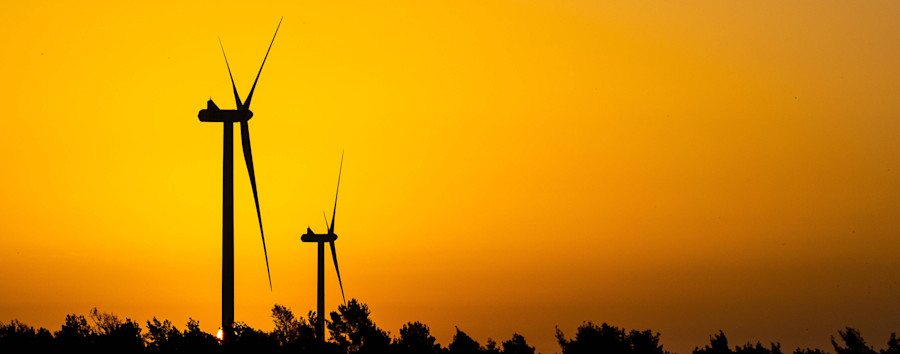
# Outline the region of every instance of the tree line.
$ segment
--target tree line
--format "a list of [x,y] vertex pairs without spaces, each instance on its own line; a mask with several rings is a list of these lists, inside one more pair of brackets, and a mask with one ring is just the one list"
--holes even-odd
[[[254,329],[241,322],[235,322],[233,340],[224,346],[214,335],[200,331],[198,321],[190,318],[181,331],[168,320],[148,319],[144,328],[138,322],[94,309],[90,311],[88,318],[76,314],[67,315],[64,323],[59,330],[52,332],[45,328],[35,328],[15,320],[6,323],[0,322],[0,353],[45,353],[49,352],[108,353],[321,353],[348,354],[386,353],[409,354],[535,354],[535,348],[529,345],[521,334],[514,333],[510,339],[498,343],[489,338],[483,345],[458,328],[449,345],[444,347],[437,343],[428,326],[420,322],[408,322],[400,328],[399,335],[394,337],[373,322],[367,305],[353,299],[330,314],[325,323],[332,337],[324,342],[317,337],[314,326],[318,315],[311,310],[306,318],[295,316],[289,308],[276,304],[271,311],[275,329],[269,332]],[[615,354],[671,354],[661,346],[659,332],[631,330],[605,324],[597,325],[591,322],[585,322],[577,328],[574,337],[568,338],[560,329],[556,328],[556,338],[562,354],[602,353]],[[876,351],[867,344],[858,330],[849,327],[838,331],[838,338],[832,336],[831,343],[835,354],[900,354],[900,341],[892,332],[887,349]],[[784,354],[779,343],[771,343],[765,346],[760,343],[730,347],[724,333],[720,331],[710,336],[710,344],[693,349],[693,354]],[[825,350],[810,348],[797,348],[792,354],[828,354]]]

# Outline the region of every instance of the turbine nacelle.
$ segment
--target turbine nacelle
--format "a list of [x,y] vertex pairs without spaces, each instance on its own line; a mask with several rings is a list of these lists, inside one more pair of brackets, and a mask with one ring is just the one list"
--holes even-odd
[[301,242],[334,242],[337,238],[337,234],[317,234],[313,233],[311,229],[308,228],[307,233],[302,235],[301,236]]
[[248,109],[246,110],[241,109],[229,110],[222,110],[218,108],[214,102],[210,99],[208,102],[208,107],[199,111],[198,116],[199,120],[205,122],[231,122],[231,123],[247,121],[253,117],[253,112]]

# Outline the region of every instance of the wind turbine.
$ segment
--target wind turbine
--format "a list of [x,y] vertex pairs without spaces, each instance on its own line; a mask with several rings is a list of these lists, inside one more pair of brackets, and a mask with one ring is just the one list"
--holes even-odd
[[223,151],[223,197],[222,220],[223,251],[222,260],[222,341],[229,342],[233,333],[234,313],[234,223],[233,188],[233,123],[239,122],[240,126],[243,154],[247,168],[256,207],[270,287],[272,291],[271,276],[267,256],[251,150],[248,120],[253,117],[253,113],[249,110],[253,94],[263,67],[281,24],[280,20],[257,76],[245,101],[242,103],[236,88],[224,48],[220,42],[233,88],[234,97],[237,108],[233,110],[220,110],[210,98],[207,108],[198,112],[198,119],[203,122],[220,122],[224,124]]
[[[324,285],[324,243],[328,242],[330,246],[335,268],[342,294],[342,299],[346,303],[339,270],[334,242],[338,238],[334,231],[334,224],[336,213],[336,208],[342,168],[343,152],[339,172],[339,176],[338,180],[333,213],[330,225],[326,234],[315,234],[308,226],[307,233],[301,236],[301,242],[314,242],[318,243],[318,268],[317,273],[318,277],[317,298],[317,314],[316,333],[321,342],[325,342],[324,330],[325,326]],[[326,226],[328,226],[327,216],[325,216]]]

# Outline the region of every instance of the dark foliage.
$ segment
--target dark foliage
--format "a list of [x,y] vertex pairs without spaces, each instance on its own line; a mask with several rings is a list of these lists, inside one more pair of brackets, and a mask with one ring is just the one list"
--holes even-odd
[[630,331],[627,337],[632,353],[651,354],[668,354],[659,342],[660,340],[660,333],[654,333],[648,329],[643,331],[633,330]]
[[627,333],[624,329],[609,325],[604,323],[599,326],[587,321],[578,328],[574,339],[566,339],[562,331],[557,328],[556,333],[556,338],[564,354],[597,353],[607,353],[662,354],[667,353],[659,343],[659,333],[654,335],[650,330],[641,331],[633,330]]
[[[201,331],[197,320],[189,319],[182,332],[168,320],[160,320],[155,317],[146,322],[146,333],[139,323],[128,318],[122,319],[112,313],[104,313],[95,308],[89,313],[90,323],[85,316],[68,314],[59,330],[52,333],[44,328],[34,328],[14,319],[8,323],[0,322],[0,353],[313,353],[336,354],[379,353],[415,354],[535,354],[535,347],[527,345],[525,337],[515,332],[510,339],[500,344],[489,338],[484,346],[458,328],[448,348],[441,347],[431,334],[428,326],[420,322],[408,322],[400,328],[398,337],[391,340],[389,333],[377,327],[371,319],[368,306],[353,299],[330,314],[331,321],[326,321],[332,339],[324,342],[316,336],[314,326],[317,316],[316,312],[309,312],[307,318],[297,317],[287,307],[276,304],[272,310],[274,329],[270,332],[254,329],[241,322],[235,322],[233,341],[224,345],[212,335]],[[568,339],[557,327],[556,337],[563,354],[599,353],[604,354],[668,354],[660,343],[660,334],[650,331],[628,330],[604,323],[599,326],[586,321],[577,330],[574,338]],[[900,354],[900,339],[892,332],[886,348],[877,352],[867,344],[858,330],[848,326],[830,339],[836,354]],[[709,344],[694,349],[692,354],[782,354],[780,343],[770,343],[767,347],[759,343],[730,347],[723,331],[711,335]],[[797,348],[792,354],[830,354],[820,349]]]
[[271,335],[276,344],[283,349],[284,352],[318,352],[329,351],[322,348],[321,343],[317,340],[314,326],[315,316],[315,312],[310,312],[307,319],[301,318],[296,318],[289,308],[276,304],[272,310],[272,316],[275,327]]
[[511,339],[502,343],[503,349],[503,354],[535,354],[535,348],[527,345],[525,338],[517,333],[514,333]]
[[500,347],[498,345],[493,339],[489,338],[488,339],[484,347],[481,348],[481,352],[485,354],[497,354],[501,353]]
[[494,340],[489,338],[483,347],[479,343],[457,327],[451,343],[446,350],[451,354],[471,354],[475,353],[482,354],[535,354],[535,348],[528,345],[524,337],[518,333],[514,333],[511,339],[504,341],[500,347]]
[[748,341],[743,347],[736,347],[735,353],[742,354],[782,354],[780,346],[780,343],[770,343],[770,346],[767,348],[763,346],[759,341],[755,345],[751,345]]
[[59,346],[71,349],[74,351],[81,351],[89,346],[92,340],[92,331],[84,316],[72,314],[66,316],[66,320],[59,331],[55,332],[56,341]]
[[[745,354],[782,354],[780,343],[771,343],[768,348],[764,346],[759,342],[754,345],[749,342],[742,346],[736,346],[733,350],[728,347],[727,339],[724,333],[720,329],[719,333],[710,336],[710,344],[701,349],[695,348],[693,354],[724,354],[728,353]],[[802,351],[798,348],[795,354],[825,354],[819,353]]]
[[417,321],[404,324],[400,331],[400,337],[394,340],[392,345],[394,352],[404,354],[436,354],[441,352],[441,347],[436,343],[436,339],[430,334],[430,330],[428,326]]
[[360,303],[355,299],[351,299],[347,304],[339,306],[338,311],[330,313],[331,319],[327,326],[334,340],[344,353],[384,353],[389,351],[391,342],[389,334],[377,327],[369,317],[370,313],[367,305]]
[[448,348],[451,354],[474,354],[479,353],[482,349],[478,342],[473,339],[464,332],[457,327],[456,328],[456,334],[454,334],[453,339]]
[[828,354],[828,353],[819,349],[806,348],[802,349],[801,348],[797,348],[794,352],[794,354]]
[[277,347],[277,341],[265,332],[251,328],[244,323],[237,321],[234,326],[234,336],[233,341],[230,345],[230,350],[242,353],[261,352],[273,352]]
[[720,330],[717,334],[710,335],[710,344],[701,349],[696,347],[693,352],[695,354],[725,354],[732,353],[728,345],[727,339],[724,333]]
[[843,346],[836,342],[835,337],[831,335],[831,342],[837,354],[877,354],[874,350],[866,344],[859,331],[853,328],[847,327],[845,331],[838,331],[838,333],[844,343]]
[[202,353],[214,351],[219,347],[218,342],[214,336],[210,334],[201,331],[199,327],[199,322],[191,318],[189,318],[182,336],[182,345],[179,351],[191,353]]
[[46,329],[42,328],[36,329],[14,319],[8,324],[0,323],[0,352],[17,352],[46,351],[50,349],[52,344],[52,336]]
[[900,354],[900,339],[899,341],[895,333],[891,333],[890,340],[889,338],[888,344],[888,348],[884,350],[881,350],[881,354]]
[[184,335],[174,327],[169,320],[160,321],[154,317],[152,321],[147,321],[147,332],[144,336],[146,343],[147,352],[158,353],[164,353],[173,352],[182,345]]
[[127,318],[122,322],[114,313],[102,313],[95,307],[91,312],[90,316],[95,324],[94,336],[92,336],[92,343],[96,351],[107,353],[139,353],[143,351],[144,347],[144,342],[141,333],[142,329],[139,324]]

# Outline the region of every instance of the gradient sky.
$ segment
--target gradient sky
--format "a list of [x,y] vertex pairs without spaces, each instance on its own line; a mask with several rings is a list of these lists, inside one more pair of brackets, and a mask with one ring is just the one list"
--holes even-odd
[[[143,322],[155,315],[182,326],[190,315],[213,333],[220,323],[221,239],[221,125],[198,122],[197,113],[211,96],[224,109],[234,105],[217,37],[224,43],[241,97],[246,96],[279,18],[285,17],[253,99],[252,142],[274,290],[269,291],[249,184],[235,133],[236,319],[269,331],[272,304],[282,303],[302,315],[315,307],[315,247],[298,241],[307,226],[323,232],[322,211],[331,209],[341,151],[346,151],[337,216],[338,250],[345,291],[369,305],[377,324],[395,335],[405,321],[423,321],[445,346],[458,326],[483,344],[489,336],[499,342],[518,332],[545,354],[560,351],[553,338],[556,324],[570,337],[582,320],[661,332],[665,348],[685,354],[721,328],[733,343],[780,341],[787,352],[801,345],[829,349],[828,337],[844,326],[856,326],[877,349],[884,346],[890,332],[900,330],[900,64],[900,3],[893,1],[495,1],[292,1],[276,4],[237,2],[11,2],[0,13],[0,103],[4,106],[0,134],[0,321],[18,320],[56,330],[69,313],[86,314],[94,307]],[[326,277],[329,312],[341,301],[331,265]]]

